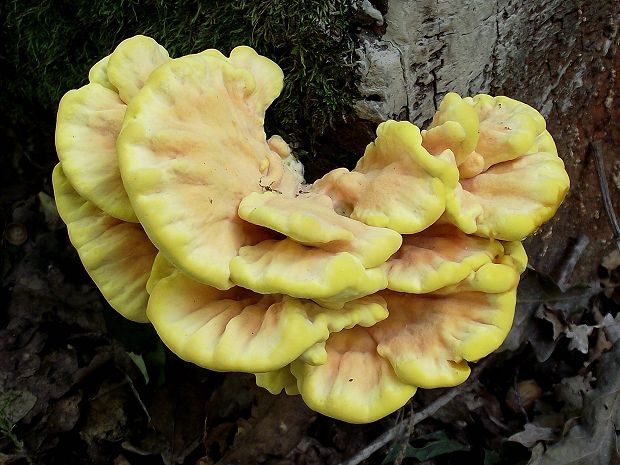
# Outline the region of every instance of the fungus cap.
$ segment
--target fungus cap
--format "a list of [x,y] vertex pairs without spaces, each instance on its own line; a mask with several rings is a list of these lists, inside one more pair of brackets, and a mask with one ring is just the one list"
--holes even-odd
[[[503,292],[515,286],[522,270],[510,262],[501,263],[505,251],[501,242],[491,239],[467,235],[451,225],[436,225],[414,235],[404,235],[403,247],[382,266],[388,277],[388,289],[396,291],[417,294],[433,292],[448,286],[467,283],[477,290],[489,289],[487,292]],[[491,289],[502,289],[498,291],[491,291]]]
[[65,174],[79,194],[110,215],[124,221],[138,222],[123,186],[117,164],[116,139],[121,127],[126,107],[116,92],[95,82],[78,89],[67,92],[60,101],[57,117],[55,137],[57,152]]
[[[403,406],[415,392],[417,387],[430,388],[454,386],[464,382],[471,373],[467,361],[476,361],[499,347],[508,333],[513,319],[516,299],[516,287],[506,292],[495,294],[480,292],[458,292],[444,295],[436,294],[416,295],[386,291],[380,293],[386,300],[390,316],[368,328],[360,326],[332,334],[322,346],[326,354],[325,363],[318,365],[299,359],[292,362],[290,369],[297,382],[297,387],[307,405],[322,414],[353,423],[367,423],[381,418]],[[288,375],[282,372],[263,376],[260,381],[274,392],[285,389],[296,392]]]
[[460,183],[447,194],[446,211],[439,221],[453,224],[467,233],[509,241],[519,241],[531,234],[543,223],[553,216],[565,196],[570,183],[562,161],[558,156],[553,140],[545,128],[545,120],[536,110],[526,104],[503,96],[493,97],[483,94],[463,99],[453,93],[448,93],[442,102],[430,130],[422,132],[422,145],[434,155],[441,157],[447,149],[458,155],[455,160],[459,171]]
[[128,104],[142,87],[153,70],[170,60],[167,50],[150,37],[138,35],[121,42],[110,56],[106,68],[107,78],[117,91],[121,100]]
[[284,390],[289,395],[299,395],[300,393],[297,385],[297,381],[290,370],[290,365],[277,370],[263,373],[255,373],[256,382],[257,386],[267,389],[271,394],[276,395]]
[[310,193],[291,198],[272,192],[251,194],[242,200],[239,207],[239,216],[246,221],[269,228],[282,234],[301,244],[323,248],[331,252],[348,252],[355,256],[368,268],[379,266],[398,250],[402,243],[402,236],[391,229],[371,226],[336,213],[333,208],[331,199],[326,195]]
[[302,298],[311,298],[327,305],[334,306],[385,289],[388,283],[386,273],[378,267],[366,268],[360,259],[346,251],[331,251],[320,248],[305,246],[287,238],[275,240],[265,240],[256,245],[241,247],[238,256],[230,261],[231,279],[239,285],[263,294],[278,293],[285,291],[289,295]]
[[173,60],[159,67],[149,78],[140,92],[130,103],[117,144],[122,177],[137,215],[153,242],[172,264],[197,280],[222,289],[231,288],[229,263],[238,253],[240,247],[255,244],[273,236],[266,230],[241,220],[236,214],[240,201],[251,192],[260,192],[266,187],[278,189],[282,186],[298,187],[287,181],[294,175],[282,164],[281,157],[270,150],[252,99],[258,91],[256,80],[249,71],[235,67],[227,61],[207,55],[192,55]]
[[400,247],[402,240],[401,235],[389,229],[373,227],[337,214],[333,209],[331,199],[324,195],[312,193],[289,197],[270,191],[260,193],[254,192],[243,199],[239,206],[239,216],[248,222],[268,228],[286,236],[284,240],[270,240],[242,248],[239,255],[231,261],[231,279],[237,284],[261,293],[282,293],[303,298],[337,301],[351,300],[376,291],[387,283],[381,271],[372,269],[384,263]]
[[113,91],[118,93],[117,89],[114,86],[109,80],[107,74],[107,67],[109,63],[110,55],[108,55],[93,65],[89,71],[88,75],[88,79],[90,83],[96,83],[101,85]]
[[54,169],[52,178],[56,203],[60,216],[66,224],[71,242],[76,249],[86,270],[110,305],[128,319],[139,322],[147,322],[146,311],[148,296],[146,287],[157,251],[138,224],[124,222],[108,215],[80,196],[73,188],[64,174],[60,163]]
[[229,57],[225,57],[221,52],[215,49],[208,49],[199,54],[220,59],[228,62],[236,68],[244,69],[251,73],[255,80],[256,85],[256,89],[248,100],[255,109],[257,114],[261,120],[264,120],[265,111],[280,94],[284,85],[284,76],[282,70],[278,65],[268,58],[258,54],[255,50],[247,46],[237,46],[231,52]]
[[370,328],[357,327],[332,334],[325,344],[327,355],[326,363],[316,366],[300,361],[294,361],[291,365],[291,371],[297,381],[297,387],[305,403],[312,409],[327,416],[352,423],[368,423],[379,419],[393,412],[404,405],[416,393],[416,387],[399,380],[389,362],[377,352],[377,344],[370,332]]
[[237,287],[227,290],[219,290],[191,279],[176,269],[170,275],[159,280],[152,289],[148,307],[148,316],[164,343],[177,355],[200,366],[218,371],[264,372],[280,369],[297,358],[306,350],[318,342],[324,341],[331,333],[362,323],[369,326],[387,317],[385,303],[381,297],[375,296],[347,303],[340,311],[323,308],[314,302],[277,294],[262,295]]
[[122,42],[112,54],[96,63],[89,72],[90,83],[78,89],[67,92],[60,101],[55,134],[57,152],[65,174],[79,194],[113,217],[130,222],[138,222],[125,191],[118,168],[116,142],[126,110],[126,104],[141,87],[147,76],[158,66],[168,60],[168,53],[151,38],[136,36]]
[[313,191],[323,193],[331,197],[334,201],[336,208],[344,214],[370,225],[390,228],[400,233],[407,234],[419,232],[434,223],[441,215],[445,208],[446,190],[455,188],[458,180],[458,172],[448,154],[447,159],[432,156],[421,144],[422,140],[419,129],[409,122],[386,121],[378,126],[376,140],[370,144],[352,172],[343,168],[335,169],[313,184]]
[[516,287],[505,292],[496,294],[483,292],[458,292],[450,294],[434,294],[414,295],[387,291],[380,293],[386,300],[390,316],[385,321],[371,327],[369,331],[377,342],[377,350],[379,354],[389,360],[399,378],[404,382],[424,388],[454,386],[465,381],[471,371],[466,361],[476,361],[498,348],[507,336],[513,321],[516,301]]

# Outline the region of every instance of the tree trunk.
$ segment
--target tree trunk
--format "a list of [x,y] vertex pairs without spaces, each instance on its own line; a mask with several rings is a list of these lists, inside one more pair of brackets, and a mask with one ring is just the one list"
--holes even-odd
[[468,0],[390,0],[372,5],[366,0],[358,2],[358,8],[375,22],[360,33],[361,45],[359,49],[362,100],[357,103],[358,116],[375,123],[388,119],[407,119],[423,127],[427,125],[445,94],[452,90],[462,95],[473,95],[480,92],[513,97],[538,109],[545,117],[571,178],[571,191],[554,219],[526,243],[533,267],[558,279],[571,272],[568,257],[580,258],[572,275],[572,282],[588,281],[594,277],[601,258],[615,248],[615,240],[602,201],[593,159],[589,155],[588,144],[601,138],[609,186],[616,205],[620,208],[620,159],[616,158],[620,137],[620,113],[616,97],[620,92],[616,75],[620,67],[619,42],[620,2],[614,0],[570,1],[558,0]]

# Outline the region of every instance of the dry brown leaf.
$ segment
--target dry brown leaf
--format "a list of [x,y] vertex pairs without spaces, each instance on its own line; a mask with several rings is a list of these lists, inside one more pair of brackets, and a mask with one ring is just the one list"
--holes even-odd
[[570,412],[578,411],[582,410],[584,397],[587,393],[591,391],[593,379],[591,372],[587,372],[586,375],[575,375],[577,376],[563,378],[560,383],[555,386],[555,391],[557,399],[563,401],[565,405],[564,409]]
[[568,347],[569,350],[576,350],[584,354],[587,354],[589,350],[589,337],[592,333],[595,327],[583,324],[581,325],[575,325],[569,324],[569,326],[565,332],[566,337],[570,340]]
[[551,428],[539,426],[533,423],[528,423],[524,425],[524,430],[518,433],[512,435],[507,439],[513,442],[517,442],[528,448],[532,448],[537,443],[541,441],[550,441],[554,439],[554,433]]
[[598,362],[597,380],[595,388],[586,394],[580,422],[573,426],[568,433],[562,440],[548,448],[545,453],[538,457],[532,458],[527,465],[606,465],[620,463],[619,443],[617,431],[620,427],[620,344],[616,343],[612,351],[603,354]]

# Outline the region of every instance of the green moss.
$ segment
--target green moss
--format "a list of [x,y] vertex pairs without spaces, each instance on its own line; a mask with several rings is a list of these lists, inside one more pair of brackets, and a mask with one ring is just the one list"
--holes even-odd
[[352,42],[349,32],[349,2],[345,0],[215,0],[211,1],[159,0],[144,1],[134,0],[42,0],[10,0],[1,3],[0,14],[3,25],[0,39],[4,69],[12,70],[1,77],[0,103],[4,109],[11,107],[15,114],[25,114],[38,107],[53,113],[62,94],[85,83],[88,70],[99,58],[109,54],[120,41],[135,34],[150,35],[167,48],[173,57],[213,47],[227,53],[236,45],[247,44],[274,60],[283,68],[286,78],[284,91],[271,110],[268,119],[269,129],[305,140],[321,133],[326,127],[349,111],[354,93],[353,74],[350,69]]

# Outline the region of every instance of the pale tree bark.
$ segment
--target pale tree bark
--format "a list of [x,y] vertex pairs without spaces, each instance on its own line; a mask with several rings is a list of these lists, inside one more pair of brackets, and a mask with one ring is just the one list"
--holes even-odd
[[371,24],[361,29],[358,53],[362,100],[357,103],[356,109],[359,117],[375,124],[389,118],[409,120],[423,127],[428,123],[446,92],[454,91],[462,95],[473,95],[480,92],[509,96],[523,101],[542,111],[572,180],[571,191],[556,217],[535,236],[526,242],[533,267],[556,278],[571,271],[566,261],[572,254],[580,258],[572,275],[573,283],[593,279],[602,257],[615,248],[615,239],[603,206],[594,163],[588,151],[588,143],[601,138],[607,178],[614,203],[620,211],[620,117],[618,96],[620,89],[616,75],[620,70],[620,3],[616,0],[569,1],[557,0],[396,0],[370,2],[360,0],[355,5]]

